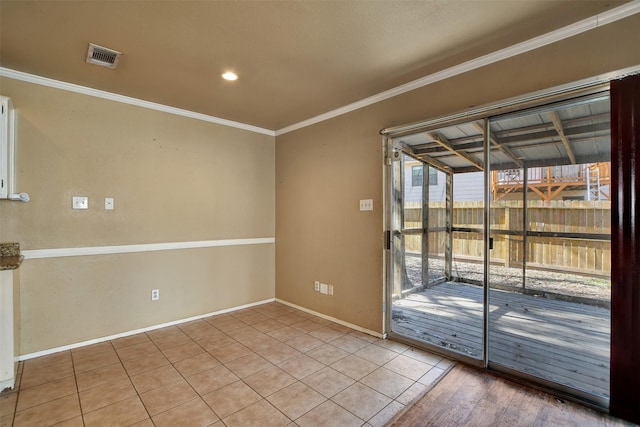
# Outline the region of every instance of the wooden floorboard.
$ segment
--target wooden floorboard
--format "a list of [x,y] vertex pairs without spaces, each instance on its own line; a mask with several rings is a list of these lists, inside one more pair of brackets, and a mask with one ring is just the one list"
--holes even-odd
[[458,363],[448,374],[435,385],[433,389],[413,403],[408,409],[389,422],[388,427],[413,427],[436,426],[442,427],[465,426],[502,426],[506,427],[533,426],[574,426],[578,427],[615,426],[625,427],[634,425],[575,403],[558,398],[554,396],[510,381],[491,373]]
[[[492,291],[490,301],[490,360],[501,365],[603,397],[608,396],[610,339],[610,311],[603,308],[504,291]],[[413,339],[449,349],[478,359],[482,357],[483,326],[483,288],[460,283],[447,282],[417,293],[408,295],[403,299],[394,301],[392,317],[392,330]]]

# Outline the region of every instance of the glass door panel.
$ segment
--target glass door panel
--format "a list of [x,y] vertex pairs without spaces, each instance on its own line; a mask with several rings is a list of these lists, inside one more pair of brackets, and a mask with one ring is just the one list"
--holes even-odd
[[543,383],[553,384],[598,403],[609,397],[610,282],[610,207],[609,196],[610,170],[609,104],[608,97],[600,95],[554,105],[492,120],[490,124],[492,140],[507,147],[516,159],[526,160],[521,166],[498,159],[491,161],[491,235],[494,239],[490,269],[488,352],[490,366],[518,372]]
[[[392,288],[390,326],[391,333],[443,351],[457,353],[460,357],[479,362],[484,358],[484,273],[483,264],[484,248],[483,241],[484,181],[482,177],[482,142],[484,137],[474,124],[462,124],[393,140],[393,149],[403,154],[391,156],[393,216],[391,245],[394,284]],[[461,155],[455,151],[458,143],[480,145],[476,153]],[[454,172],[456,168],[462,171],[459,176]]]

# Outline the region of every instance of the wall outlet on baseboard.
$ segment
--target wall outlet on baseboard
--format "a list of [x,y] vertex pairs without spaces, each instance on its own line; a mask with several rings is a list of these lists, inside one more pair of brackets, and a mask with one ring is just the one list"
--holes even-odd
[[159,289],[153,289],[151,292],[151,300],[153,301],[155,301],[159,300]]

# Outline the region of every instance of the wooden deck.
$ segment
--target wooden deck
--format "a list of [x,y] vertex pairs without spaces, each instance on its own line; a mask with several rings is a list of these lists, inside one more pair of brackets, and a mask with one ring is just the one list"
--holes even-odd
[[[498,364],[600,396],[609,397],[610,311],[598,307],[525,295],[493,289],[490,293],[490,311],[489,360]],[[407,337],[449,349],[476,358],[482,358],[482,309],[483,291],[481,287],[460,283],[448,282],[408,296],[393,303],[392,330]]]

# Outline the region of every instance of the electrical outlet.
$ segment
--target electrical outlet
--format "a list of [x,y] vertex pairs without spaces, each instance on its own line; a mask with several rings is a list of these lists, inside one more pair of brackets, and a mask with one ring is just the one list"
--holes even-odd
[[360,211],[373,211],[373,199],[362,199],[364,200],[360,200]]
[[320,283],[320,293],[325,295],[328,294],[328,285],[324,283]]
[[72,208],[75,209],[88,209],[88,197],[82,196],[73,196],[72,199]]
[[315,281],[314,284],[314,290],[316,291],[320,291],[320,283],[319,281]]
[[114,208],[114,199],[112,198],[105,198],[105,210],[113,210]]
[[153,289],[151,292],[151,300],[153,301],[155,301],[159,300],[159,289]]

